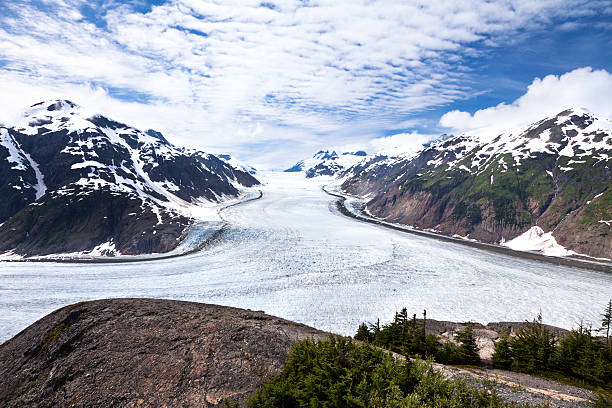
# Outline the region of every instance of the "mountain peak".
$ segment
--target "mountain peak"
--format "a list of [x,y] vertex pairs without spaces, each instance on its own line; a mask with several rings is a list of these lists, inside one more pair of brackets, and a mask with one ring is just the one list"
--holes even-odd
[[582,116],[586,115],[593,116],[593,113],[588,110],[584,108],[574,106],[567,109],[556,115],[559,116],[564,116],[575,115]]
[[47,112],[48,115],[53,115],[52,111],[53,112],[67,112],[78,109],[81,107],[69,100],[53,99],[39,102],[30,106],[30,107],[26,112],[26,116],[30,116],[36,114]]
[[313,157],[315,159],[323,160],[338,157],[337,153],[335,151],[323,150],[318,151]]
[[299,172],[304,171],[307,178],[319,176],[336,176],[346,169],[367,157],[367,153],[361,150],[353,152],[343,152],[339,155],[335,150],[320,150],[310,159],[300,161],[290,168],[284,171],[289,172]]
[[156,131],[152,129],[149,129],[144,132],[144,133],[161,141],[165,144],[170,145],[172,145],[163,135],[161,132]]

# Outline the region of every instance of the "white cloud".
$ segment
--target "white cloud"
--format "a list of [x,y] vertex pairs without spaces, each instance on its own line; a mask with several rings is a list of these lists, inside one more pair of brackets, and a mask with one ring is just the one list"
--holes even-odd
[[391,155],[395,155],[410,154],[421,150],[424,144],[440,136],[439,134],[424,134],[414,131],[412,132],[395,134],[389,136],[377,138],[370,140],[368,144],[369,149],[368,153],[381,153]]
[[0,84],[4,95],[0,100],[0,119],[5,122],[21,101],[30,104],[49,97],[67,98],[139,127],[156,127],[178,143],[247,151],[246,145],[291,146],[291,150],[346,143],[352,133],[372,135],[372,129],[399,129],[401,120],[416,112],[469,96],[472,90],[461,84],[470,74],[464,66],[464,57],[478,54],[473,47],[505,43],[518,30],[540,29],[556,19],[578,18],[576,7],[584,13],[593,13],[605,6],[605,2],[574,0],[523,0],[501,1],[469,0],[419,1],[389,0],[374,2],[367,0],[281,0],[269,2],[275,7],[263,7],[259,0],[172,0],[143,14],[117,1],[98,8],[98,21],[88,21],[81,6],[92,3],[79,0],[46,2],[43,10],[31,2],[17,1],[4,5],[6,13],[0,16]]
[[525,94],[510,104],[502,103],[496,106],[478,110],[473,114],[456,110],[446,113],[440,120],[440,125],[451,129],[456,133],[468,132],[495,135],[509,129],[519,126],[524,126],[572,107],[583,108],[597,115],[607,118],[612,118],[612,74],[604,70],[594,70],[589,67],[577,69],[562,75],[549,75],[541,79],[537,78],[529,85]]

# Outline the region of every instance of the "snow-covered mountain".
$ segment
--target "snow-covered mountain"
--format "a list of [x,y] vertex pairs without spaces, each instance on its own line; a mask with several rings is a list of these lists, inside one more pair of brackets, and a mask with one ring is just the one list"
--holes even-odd
[[12,127],[0,127],[0,237],[0,254],[9,251],[24,255],[75,252],[90,252],[106,254],[122,253],[127,254],[165,252],[176,247],[188,226],[203,213],[202,207],[240,196],[240,189],[258,184],[257,180],[243,168],[235,168],[226,161],[200,151],[173,146],[158,132],[151,130],[144,132],[100,115],[90,113],[70,101],[56,100],[32,105]]
[[257,169],[239,160],[228,154],[217,154],[217,158],[218,157],[223,160],[229,164],[234,168],[242,170],[252,175],[257,175]]
[[528,126],[498,135],[460,135],[435,143],[412,155],[395,157],[377,156],[346,170],[343,187],[347,192],[368,197],[367,210],[373,215],[392,221],[486,242],[505,243],[527,232],[532,231],[510,245],[519,245],[524,249],[526,240],[541,241],[546,238],[557,254],[562,253],[558,246],[567,247],[566,255],[572,251],[597,257],[612,258],[612,148],[612,122],[579,109],[570,109]]
[[338,154],[334,151],[322,150],[315,154],[312,158],[300,161],[284,172],[304,172],[306,177],[309,178],[320,176],[334,176],[339,174],[348,168],[363,160],[367,157],[367,153],[363,151],[349,152]]

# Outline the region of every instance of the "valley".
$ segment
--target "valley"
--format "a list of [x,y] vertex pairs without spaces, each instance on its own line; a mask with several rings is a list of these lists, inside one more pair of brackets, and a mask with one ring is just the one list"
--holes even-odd
[[223,216],[229,224],[215,242],[203,251],[171,259],[118,264],[0,263],[0,333],[2,342],[52,310],[79,301],[112,297],[151,297],[204,302],[258,310],[335,333],[352,335],[359,323],[390,315],[403,307],[413,310],[427,309],[430,318],[442,320],[471,320],[483,323],[494,321],[520,321],[541,311],[546,323],[566,328],[575,327],[580,320],[596,323],[600,306],[607,302],[612,281],[611,274],[517,258],[401,232],[356,221],[339,213],[335,205],[336,200],[321,189],[330,179],[305,180],[301,173],[269,173],[261,175],[263,198],[225,209]]

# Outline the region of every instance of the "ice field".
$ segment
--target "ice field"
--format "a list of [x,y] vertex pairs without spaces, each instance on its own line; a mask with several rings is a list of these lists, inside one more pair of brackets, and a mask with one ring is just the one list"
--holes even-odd
[[395,311],[403,307],[419,315],[426,308],[427,315],[433,319],[487,322],[492,321],[519,321],[532,318],[541,310],[545,323],[571,328],[581,320],[595,324],[612,294],[612,274],[536,262],[412,235],[357,221],[339,214],[334,205],[335,199],[321,191],[322,181],[306,181],[301,173],[272,173],[264,177],[263,198],[226,209],[222,214],[231,226],[216,244],[199,253],[173,259],[121,264],[0,263],[0,341],[6,340],[54,309],[79,301],[111,297],[153,297],[213,303],[257,310],[341,334],[354,334],[360,322],[391,319]]

